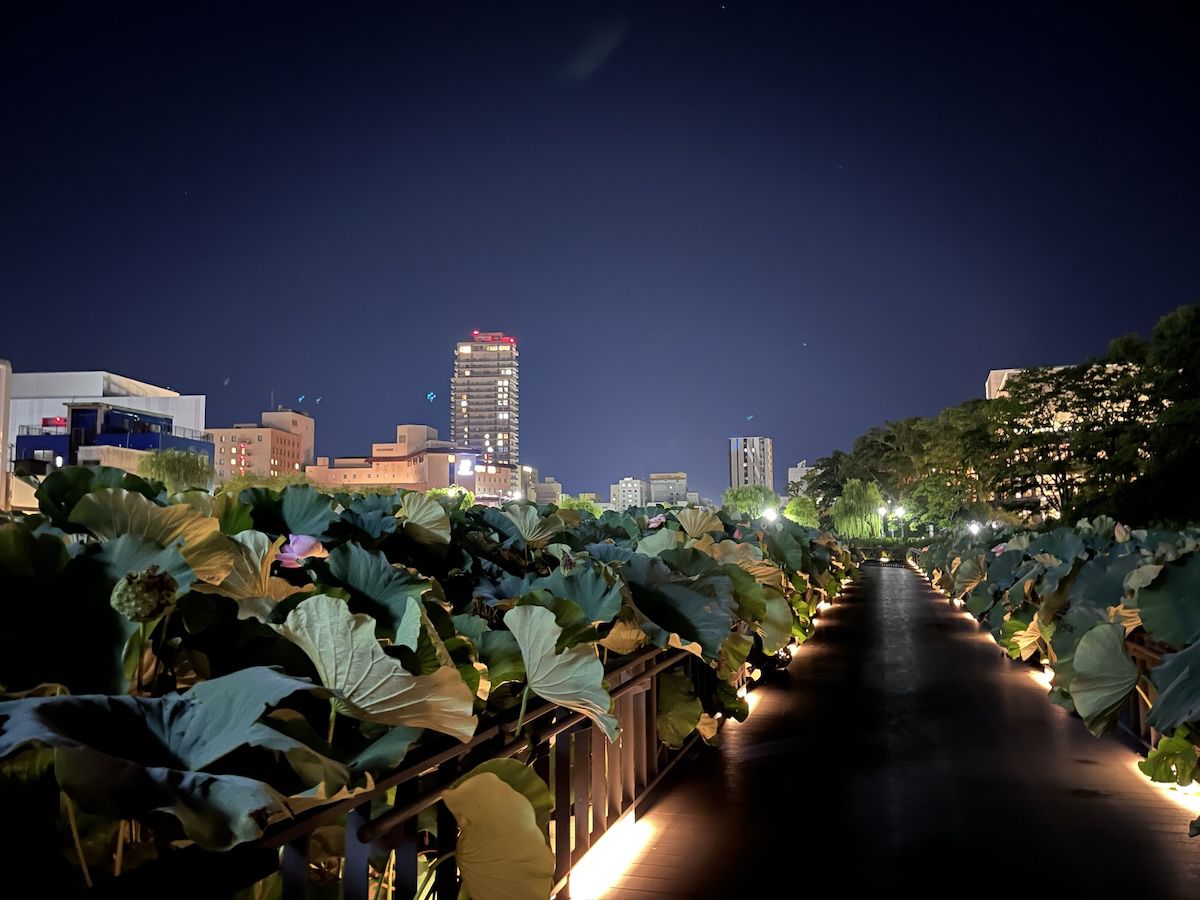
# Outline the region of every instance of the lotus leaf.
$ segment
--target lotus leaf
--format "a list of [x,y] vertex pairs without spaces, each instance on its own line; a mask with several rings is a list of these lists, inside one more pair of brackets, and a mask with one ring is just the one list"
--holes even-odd
[[451,530],[449,517],[445,509],[433,498],[418,492],[410,492],[404,496],[401,507],[396,513],[396,517],[402,521],[405,533],[418,543],[431,546],[444,546],[450,543]]
[[657,713],[657,729],[659,738],[669,747],[678,749],[690,733],[696,729],[703,711],[701,704],[697,698],[690,678],[680,671],[667,671],[658,676]]
[[604,687],[604,671],[593,646],[577,646],[560,653],[556,653],[556,645],[562,632],[551,611],[539,606],[526,605],[514,608],[505,615],[504,622],[518,643],[524,663],[529,690],[552,703],[583,713],[603,729],[610,742],[616,740],[618,722],[610,713],[612,701]]
[[1168,563],[1159,577],[1150,585],[1140,589],[1137,604],[1144,627],[1151,636],[1180,649],[1200,640],[1200,553],[1193,553],[1178,561]]
[[1123,705],[1137,683],[1138,676],[1136,668],[1125,652],[1123,629],[1118,625],[1102,624],[1093,627],[1083,635],[1075,649],[1073,660],[1074,674],[1070,690],[1075,707],[1092,734],[1100,735],[1113,727]]
[[275,630],[299,646],[316,666],[322,684],[334,694],[338,711],[354,718],[391,725],[427,728],[454,736],[465,743],[473,736],[477,723],[473,710],[473,695],[454,667],[446,666],[429,675],[413,676],[398,661],[386,655],[375,636],[375,621],[368,615],[352,614],[344,601],[325,595],[316,595],[299,604]]
[[686,534],[691,538],[698,538],[712,532],[718,532],[724,534],[724,525],[719,518],[710,512],[689,508],[676,510],[675,517]]
[[544,900],[550,895],[554,872],[554,858],[539,826],[535,810],[527,798],[492,771],[484,771],[464,779],[445,792],[443,799],[460,827],[455,855],[465,888],[473,900]]
[[356,544],[350,543],[337,548],[330,553],[328,563],[331,574],[351,591],[351,606],[353,611],[367,614],[375,620],[379,629],[379,636],[389,638],[397,645],[416,649],[421,627],[421,610],[420,601],[431,582],[392,565],[382,553],[365,550]]
[[1151,679],[1160,694],[1147,716],[1148,725],[1159,731],[1165,732],[1189,722],[1200,722],[1200,643],[1196,643],[1179,652],[1166,655],[1160,664],[1151,670]]
[[515,504],[505,510],[504,514],[515,526],[524,542],[529,546],[537,546],[547,543],[551,537],[565,530],[564,523],[555,513],[544,518],[539,517],[536,507],[525,504]]

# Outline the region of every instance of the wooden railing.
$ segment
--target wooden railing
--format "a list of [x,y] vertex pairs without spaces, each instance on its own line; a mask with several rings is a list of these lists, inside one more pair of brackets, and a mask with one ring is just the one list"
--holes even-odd
[[[680,666],[701,684],[716,677],[712,669],[684,651],[652,649],[613,667],[605,673],[622,733],[613,745],[584,715],[546,703],[528,710],[520,736],[511,719],[486,726],[467,744],[438,740],[374,785],[372,790],[274,826],[262,839],[218,854],[193,846],[166,852],[162,857],[81,895],[86,897],[157,898],[182,892],[189,896],[227,897],[279,872],[284,900],[311,897],[319,880],[340,881],[343,900],[409,899],[418,891],[419,856],[430,864],[455,849],[458,825],[440,799],[455,779],[486,760],[514,757],[528,763],[550,787],[555,803],[549,838],[555,861],[555,896],[568,899],[571,869],[606,831],[641,804],[663,776],[687,753],[699,736],[694,732],[679,750],[670,750],[657,738],[657,675]],[[332,828],[344,842],[344,859],[337,871],[321,872],[310,862],[310,844],[319,828],[326,841]],[[429,896],[444,900],[458,896],[460,876],[453,865],[437,866]],[[432,809],[436,822],[436,838],[418,823]]]

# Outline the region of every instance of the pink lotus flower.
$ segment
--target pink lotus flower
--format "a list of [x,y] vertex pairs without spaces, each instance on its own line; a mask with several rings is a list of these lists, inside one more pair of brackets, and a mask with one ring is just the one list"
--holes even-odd
[[330,554],[317,538],[305,535],[299,535],[291,534],[289,540],[280,549],[276,558],[282,568],[301,568],[301,560],[308,558],[325,558]]
[[648,530],[660,527],[666,522],[666,518],[665,514],[660,514],[648,520],[647,525]]
[[998,556],[1002,555],[1007,549],[1007,542],[1002,542],[994,547],[991,552],[995,555]]
[[733,538],[736,540],[740,540],[742,537],[742,530],[739,528],[734,531]]

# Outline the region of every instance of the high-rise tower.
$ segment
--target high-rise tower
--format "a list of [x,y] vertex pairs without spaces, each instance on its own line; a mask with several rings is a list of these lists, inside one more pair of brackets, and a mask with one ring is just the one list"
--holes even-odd
[[519,375],[518,352],[515,339],[500,332],[481,332],[476,329],[468,340],[456,344],[451,390],[451,440],[459,445],[479,449],[481,462],[517,464],[520,460]]

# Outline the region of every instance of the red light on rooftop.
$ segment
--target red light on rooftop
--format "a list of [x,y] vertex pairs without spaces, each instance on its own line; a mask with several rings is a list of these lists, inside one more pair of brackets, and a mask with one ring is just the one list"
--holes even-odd
[[480,333],[478,329],[476,329],[472,331],[473,336],[474,335],[479,335]]

